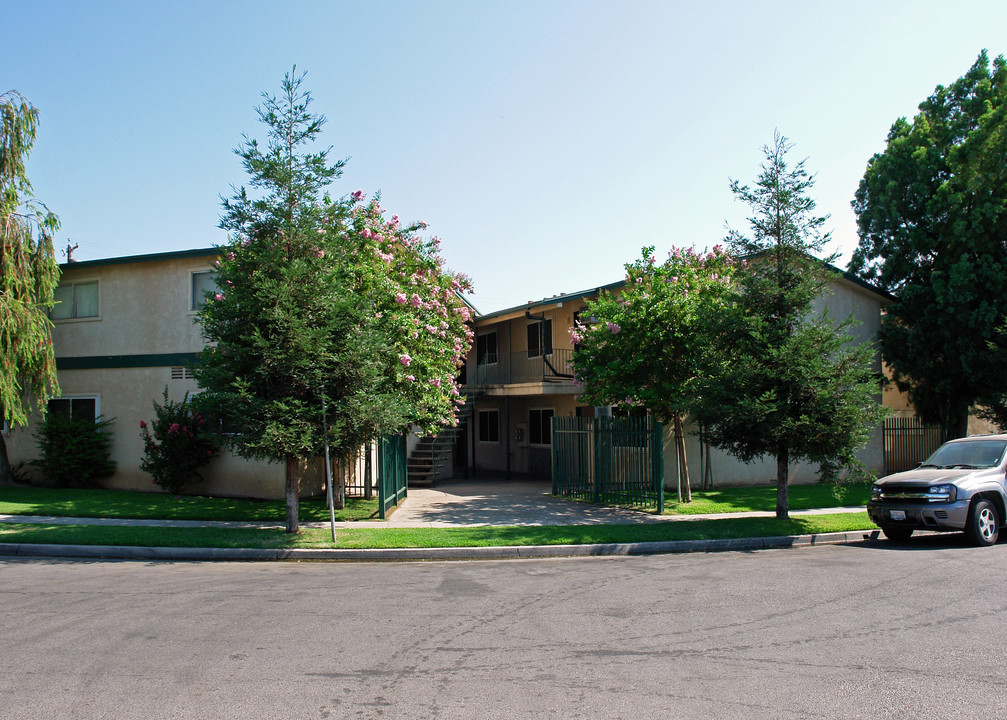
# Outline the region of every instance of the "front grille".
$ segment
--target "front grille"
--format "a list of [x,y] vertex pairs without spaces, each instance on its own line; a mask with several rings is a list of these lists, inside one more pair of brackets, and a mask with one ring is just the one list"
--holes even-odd
[[917,484],[884,485],[880,495],[880,501],[885,502],[918,503],[926,503],[933,498],[928,492],[930,486]]

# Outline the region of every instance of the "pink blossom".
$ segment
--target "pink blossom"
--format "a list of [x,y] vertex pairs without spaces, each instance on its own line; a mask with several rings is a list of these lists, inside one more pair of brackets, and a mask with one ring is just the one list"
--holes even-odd
[[315,257],[318,258],[322,258],[324,257],[325,253],[323,249],[317,249],[315,253]]
[[400,292],[395,295],[395,302],[399,304],[404,304],[407,302],[407,298],[405,294]]
[[351,194],[351,198],[355,201],[361,201],[364,197],[363,191],[358,189]]
[[416,379],[414,375],[409,375],[405,378],[410,381],[415,381],[415,379]]
[[621,330],[621,326],[616,323],[611,322],[607,322],[606,326],[609,331],[614,335],[618,334]]
[[224,295],[221,293],[216,293],[214,297],[217,301],[221,301],[224,299]]
[[409,366],[412,362],[412,358],[407,354],[401,355],[399,360],[401,364],[405,366]]
[[428,381],[435,387],[439,388],[441,386],[441,382],[440,378],[435,378]]
[[423,305],[423,303],[417,293],[413,293],[410,298],[410,303],[415,307],[419,307]]
[[146,422],[142,420],[140,422],[140,427],[141,429],[145,429],[147,426]]

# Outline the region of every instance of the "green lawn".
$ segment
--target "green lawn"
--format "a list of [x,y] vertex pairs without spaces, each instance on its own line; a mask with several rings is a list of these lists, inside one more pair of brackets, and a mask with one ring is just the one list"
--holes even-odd
[[[285,518],[285,505],[283,501],[264,501],[188,496],[176,496],[160,493],[97,489],[56,489],[16,486],[0,487],[0,514],[77,517],[148,519],[251,521],[270,521],[283,522]],[[345,509],[336,511],[336,521],[350,521],[378,519],[378,501],[376,497],[369,500],[348,497]],[[329,515],[324,499],[303,499],[300,504],[300,521],[328,521]]]
[[[693,502],[688,504],[676,502],[676,494],[666,492],[666,505],[665,514],[696,514],[756,511],[774,511],[776,506],[776,485],[727,488],[719,490],[693,492]],[[870,483],[837,484],[789,485],[789,510],[798,510],[844,506],[858,506],[867,504],[870,494]]]
[[[772,518],[740,518],[644,524],[547,527],[415,528],[370,529],[366,527],[338,530],[336,548],[409,548],[511,546],[641,542],[774,536],[876,529],[863,512],[793,518],[783,521]],[[156,528],[11,524],[0,524],[0,543],[23,543],[144,546],[153,547],[286,548],[333,548],[329,529],[308,529],[293,537],[280,530],[260,530],[197,528]]]

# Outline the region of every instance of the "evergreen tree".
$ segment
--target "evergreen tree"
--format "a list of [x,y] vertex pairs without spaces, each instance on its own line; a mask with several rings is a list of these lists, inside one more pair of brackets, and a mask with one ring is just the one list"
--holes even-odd
[[420,226],[403,227],[396,216],[386,221],[377,198],[365,204],[362,191],[334,201],[324,191],[341,173],[342,162],[329,163],[327,150],[311,154],[303,147],[316,139],[326,119],[310,112],[311,94],[301,90],[303,76],[287,74],[279,98],[264,94],[258,113],[269,134],[265,150],[250,138],[238,149],[255,195],[241,187],[225,202],[221,226],[232,234],[218,263],[217,292],[209,294],[198,315],[208,343],[194,372],[205,392],[201,401],[224,416],[229,432],[224,439],[243,456],[284,462],[288,532],[298,531],[299,476],[304,465],[319,454],[326,442],[337,458],[348,459],[368,440],[416,424],[429,431],[454,421],[455,401],[460,398],[453,377],[468,347],[464,305],[454,292],[466,286],[465,279],[443,271],[436,240],[422,241],[413,234]]
[[[43,410],[49,398],[58,392],[55,361],[51,338],[51,322],[48,316],[59,279],[59,268],[55,258],[52,236],[59,226],[58,218],[43,204],[35,199],[24,165],[36,137],[38,111],[20,94],[12,91],[0,95],[0,371],[0,419],[10,427],[27,425],[29,413],[34,409]],[[9,484],[13,479],[4,438],[0,434],[0,484]]]
[[1003,170],[1007,163],[1007,63],[999,56],[991,65],[984,50],[966,74],[947,87],[940,86],[923,102],[911,123],[902,117],[891,126],[885,150],[871,157],[853,202],[860,239],[849,268],[897,296],[897,301],[889,307],[880,332],[882,352],[898,387],[907,393],[921,419],[941,424],[949,438],[965,435],[971,405],[985,406],[1001,422],[1007,421],[1007,338],[1002,327],[1007,310],[1007,191]]
[[791,145],[777,132],[773,145],[764,148],[766,159],[754,189],[732,180],[732,193],[752,208],[749,236],[731,230],[728,239],[734,253],[748,258],[735,273],[736,289],[733,312],[725,313],[717,335],[719,348],[710,359],[715,364],[703,386],[695,417],[706,427],[709,441],[747,462],[766,455],[777,458],[777,518],[788,518],[789,463],[802,459],[824,464],[851,463],[884,413],[879,403],[879,384],[872,370],[873,346],[852,343],[848,331],[854,319],[836,323],[824,312],[814,315],[812,302],[824,293],[833,276],[825,263],[811,255],[823,251],[829,236],[821,231],[827,218],[814,215],[815,201],[807,194],[814,184],[802,161],[790,168],[785,157]]

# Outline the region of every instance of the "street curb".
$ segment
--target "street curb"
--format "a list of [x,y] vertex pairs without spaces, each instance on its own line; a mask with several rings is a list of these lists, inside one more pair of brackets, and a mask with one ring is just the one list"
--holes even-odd
[[795,548],[856,543],[879,538],[877,529],[845,532],[773,537],[574,545],[372,549],[277,549],[160,547],[0,543],[0,557],[46,557],[88,559],[161,560],[166,561],[393,561],[517,559],[648,555]]

